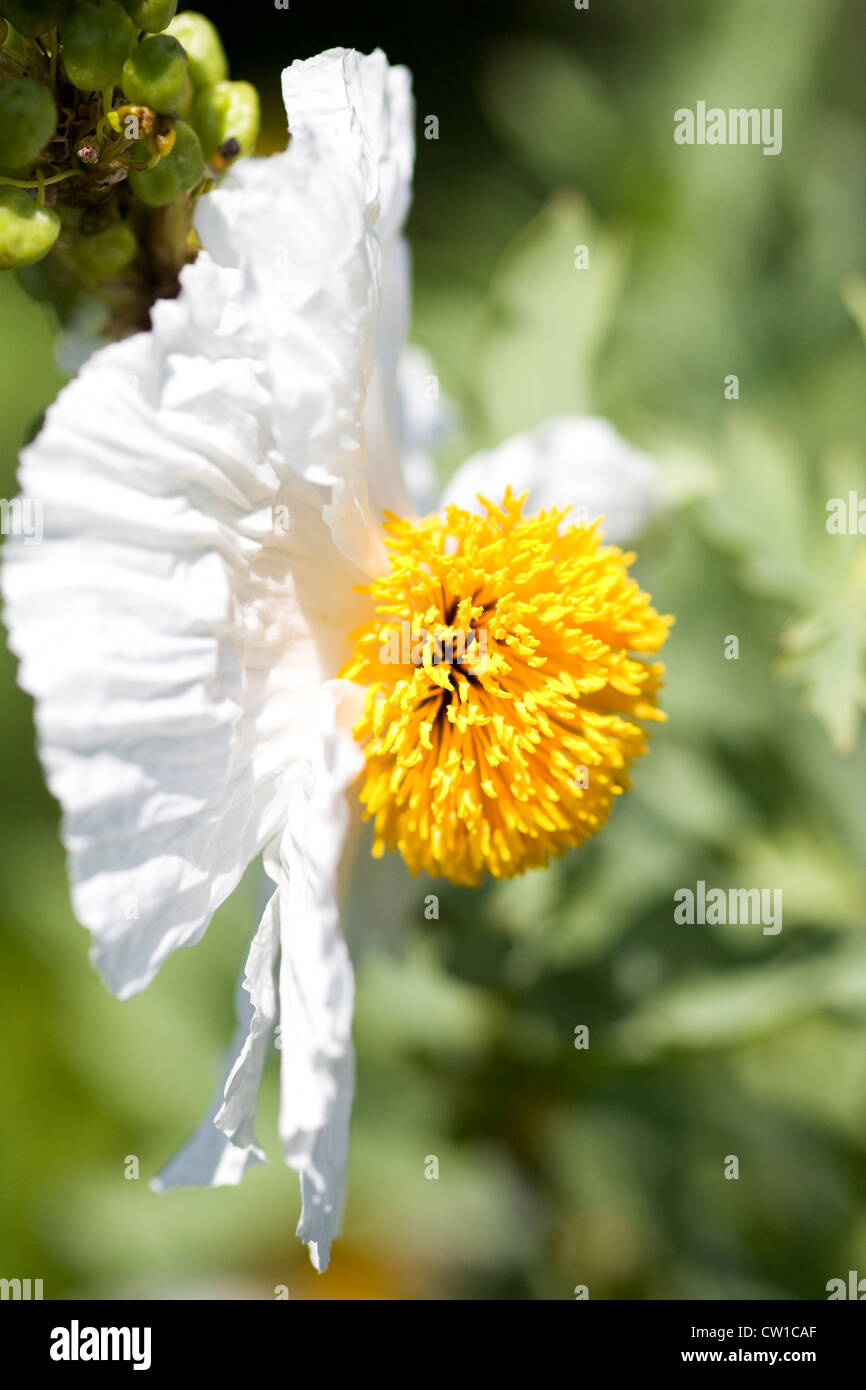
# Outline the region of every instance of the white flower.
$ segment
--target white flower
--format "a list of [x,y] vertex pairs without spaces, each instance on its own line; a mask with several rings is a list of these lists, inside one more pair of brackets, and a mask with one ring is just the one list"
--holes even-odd
[[[408,453],[416,476],[424,476],[422,431],[437,423],[400,396],[420,368],[402,365],[409,306],[409,262],[401,231],[410,196],[413,115],[408,72],[372,55],[336,50],[286,69],[283,86],[292,139],[285,154],[242,162],[200,206],[196,224],[203,251],[183,273],[180,296],[155,306],[152,331],[97,351],[49,411],[42,433],[22,454],[21,492],[44,503],[43,545],[10,544],[3,573],[7,619],[23,685],[35,698],[39,748],[51,790],[61,803],[75,914],[93,932],[93,959],[112,991],[126,999],[145,987],[171,952],[200,940],[214,912],[260,852],[272,887],[245,964],[237,1037],[210,1113],[154,1186],[236,1183],[248,1165],[264,1158],[255,1140],[256,1099],[263,1064],[280,1026],[281,1096],[279,1130],[286,1161],[301,1177],[300,1235],[322,1269],[341,1221],[353,1082],[353,973],[341,927],[339,891],[364,753],[352,735],[364,692],[336,675],[352,653],[347,634],[370,618],[370,600],[354,588],[388,569],[382,513],[414,514],[403,468]],[[462,497],[466,480],[500,491],[502,466],[518,487],[556,478],[557,503],[585,501],[595,514],[612,504],[632,532],[653,502],[652,466],[602,422],[564,420],[469,462],[448,493]]]

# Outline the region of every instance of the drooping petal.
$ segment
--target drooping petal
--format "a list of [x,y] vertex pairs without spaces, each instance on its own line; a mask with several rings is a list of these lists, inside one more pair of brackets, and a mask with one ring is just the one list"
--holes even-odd
[[554,417],[536,428],[512,437],[496,448],[470,457],[456,472],[445,489],[443,503],[455,502],[466,510],[484,513],[476,494],[498,498],[509,484],[515,494],[529,490],[526,514],[569,504],[574,508],[568,520],[592,521],[598,516],[605,517],[601,529],[606,540],[616,543],[633,539],[661,506],[658,469],[651,456],[625,441],[610,423],[598,417]]
[[[40,750],[51,788],[63,809],[76,915],[95,933],[95,959],[111,988],[124,998],[145,986],[171,950],[197,940],[252,858],[279,832],[321,682],[338,670],[347,653],[345,639],[367,610],[352,588],[365,577],[346,553],[367,568],[381,565],[381,549],[370,523],[362,412],[374,357],[381,277],[374,187],[387,188],[390,212],[400,208],[405,159],[394,157],[390,184],[371,162],[372,144],[353,105],[350,136],[303,119],[285,154],[243,163],[200,205],[199,232],[205,250],[183,274],[180,297],[155,306],[152,331],[96,353],[50,409],[41,435],[22,455],[21,491],[44,506],[44,542],[31,548],[13,538],[3,571],[7,618],[23,684],[36,698]],[[349,82],[379,132],[386,104],[370,95],[392,83],[383,60],[361,69],[356,54],[332,60],[365,80]]]
[[299,1173],[303,1203],[297,1235],[308,1244],[314,1267],[324,1270],[342,1219],[354,1074],[351,1033],[354,999],[354,975],[340,917],[341,874],[348,866],[347,843],[353,823],[346,792],[363,767],[363,756],[349,730],[361,711],[360,691],[346,682],[332,682],[323,693],[319,738],[292,799],[287,826],[280,847],[280,972],[281,1094],[279,1132],[287,1163]]
[[257,1094],[266,1055],[276,1036],[281,1062],[280,1135],[287,1163],[299,1173],[302,1207],[297,1233],[308,1245],[313,1266],[323,1271],[342,1218],[354,1076],[351,1034],[355,980],[342,928],[339,900],[350,869],[349,841],[359,812],[351,809],[345,794],[363,765],[363,757],[349,730],[361,709],[361,693],[347,682],[335,681],[324,685],[305,765],[293,788],[287,828],[265,853],[265,870],[274,885],[253,940],[236,1002],[238,1025],[213,1102],[196,1132],[151,1184],[157,1192],[174,1187],[237,1184],[248,1166],[265,1158],[254,1137]]
[[266,1159],[254,1136],[258,1092],[264,1063],[275,1036],[278,1015],[276,977],[279,949],[279,893],[271,891],[252,941],[243,976],[236,994],[237,1028],[227,1054],[224,1072],[205,1117],[191,1138],[149,1185],[159,1193],[175,1187],[236,1185],[250,1165]]

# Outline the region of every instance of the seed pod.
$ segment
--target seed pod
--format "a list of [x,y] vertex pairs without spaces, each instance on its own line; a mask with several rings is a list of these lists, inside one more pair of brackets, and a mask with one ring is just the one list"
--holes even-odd
[[202,89],[195,100],[192,120],[201,141],[205,158],[210,159],[225,142],[232,139],[237,141],[240,156],[252,154],[260,128],[260,106],[258,93],[253,85],[244,81],[225,81]]
[[82,91],[100,90],[119,81],[121,69],[136,39],[135,25],[116,0],[82,0],[71,12],[61,32],[63,62],[70,81]]
[[30,78],[12,78],[0,83],[0,165],[17,171],[33,163],[55,132],[57,121],[57,111],[53,96],[45,85]]
[[126,222],[116,221],[103,229],[89,235],[81,235],[75,238],[63,253],[63,260],[85,283],[93,283],[118,274],[128,266],[137,254],[138,246],[135,234]]
[[176,136],[173,148],[151,169],[129,172],[129,185],[141,201],[151,206],[164,206],[192,188],[204,178],[206,171],[204,159],[198,138],[194,130],[182,120],[176,123]]
[[193,11],[185,11],[175,17],[167,27],[167,33],[178,39],[188,54],[189,62],[189,73],[193,86],[198,88],[220,82],[228,78],[228,61],[219,35],[214,25],[204,16]]
[[62,17],[64,6],[61,0],[3,0],[2,7],[3,15],[18,32],[27,37],[35,37],[47,32],[58,25]]
[[0,185],[0,271],[28,265],[38,261],[50,251],[60,231],[60,219],[53,209],[40,205],[21,188]]
[[121,0],[122,5],[138,29],[144,30],[150,33],[157,33],[165,29],[174,16],[177,8],[177,0]]
[[190,80],[188,70],[187,70],[183,89],[177,100],[174,109],[177,115],[185,119],[189,117],[192,108],[194,96],[194,89]]
[[160,34],[144,38],[130,54],[123,66],[121,80],[124,92],[130,102],[147,106],[158,112],[172,111],[182,94],[187,80],[187,56],[180,43],[168,35]]

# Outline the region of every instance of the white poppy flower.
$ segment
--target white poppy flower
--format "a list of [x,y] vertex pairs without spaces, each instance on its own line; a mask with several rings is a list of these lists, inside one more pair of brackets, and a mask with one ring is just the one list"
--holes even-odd
[[[410,198],[413,115],[408,73],[375,54],[335,50],[287,68],[282,80],[292,139],[284,154],[241,162],[198,207],[199,258],[182,272],[180,297],[154,306],[152,330],[97,351],[48,412],[41,434],[22,454],[21,491],[44,504],[43,544],[10,544],[4,569],[5,610],[23,686],[35,697],[40,756],[62,812],[75,914],[93,932],[93,961],[121,999],[144,989],[171,951],[197,942],[252,860],[262,853],[271,889],[245,965],[236,1038],[210,1113],[154,1186],[233,1183],[263,1155],[255,1140],[256,1098],[264,1061],[280,1026],[280,1137],[287,1163],[299,1173],[303,1201],[298,1233],[322,1270],[341,1219],[353,1083],[353,976],[339,911],[360,774],[368,771],[362,798],[376,818],[377,848],[398,847],[413,870],[425,865],[464,882],[537,864],[600,825],[642,737],[625,715],[653,718],[658,669],[626,655],[658,647],[665,629],[624,570],[631,557],[600,549],[593,528],[573,527],[558,541],[562,513],[548,512],[524,533],[511,498],[486,519],[452,510],[448,522],[419,522],[403,472],[407,454],[422,476],[424,413],[400,398],[419,370],[401,366],[408,316],[410,264],[401,229]],[[466,478],[501,498],[505,480],[520,488],[555,479],[558,503],[611,507],[632,532],[654,504],[652,465],[602,423],[561,420],[469,463],[448,492],[458,498]],[[402,673],[377,664],[378,601],[417,631],[429,606],[421,591],[441,560],[443,619],[479,634],[487,621],[491,648],[477,672],[457,662],[449,679],[430,644]],[[591,793],[562,771],[577,759],[598,774]],[[563,639],[554,656],[540,655],[544,623]],[[500,608],[481,592],[488,577],[506,588]],[[489,737],[476,770],[466,748]]]

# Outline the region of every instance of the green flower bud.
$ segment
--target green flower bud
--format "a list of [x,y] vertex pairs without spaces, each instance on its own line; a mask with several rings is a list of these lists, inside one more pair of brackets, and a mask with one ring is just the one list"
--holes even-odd
[[172,149],[176,140],[177,120],[170,116],[163,116],[158,118],[153,130],[146,135],[132,142],[126,152],[130,165],[140,167],[152,164],[156,158],[165,157]]
[[0,185],[0,271],[30,264],[40,259],[50,251],[60,231],[60,219],[53,209],[40,205],[21,188]]
[[51,278],[46,272],[46,261],[24,266],[18,271],[17,278],[22,287],[30,297],[40,302],[50,303],[53,298],[53,286]]
[[19,33],[28,37],[35,37],[45,33],[57,26],[62,16],[64,8],[63,0],[2,0],[3,15]]
[[147,106],[158,112],[165,112],[173,110],[184,89],[187,78],[187,59],[185,51],[177,40],[165,34],[144,38],[124,63],[121,80],[125,95],[131,102]]
[[73,307],[78,288],[72,284],[70,277],[55,253],[47,256],[38,262],[19,267],[16,272],[18,282],[29,296],[40,302],[51,304],[63,322],[67,318]]
[[154,153],[145,138],[140,138],[129,145],[126,155],[132,164],[147,164],[153,159]]
[[9,31],[7,21],[0,16],[0,46],[4,43],[7,37]]
[[258,93],[253,85],[244,81],[226,81],[201,89],[194,103],[192,121],[199,135],[205,157],[209,160],[227,140],[235,139],[239,146],[239,154],[245,156],[252,153],[260,129],[260,106]]
[[76,273],[83,282],[93,283],[119,273],[129,265],[137,254],[138,246],[135,234],[126,222],[116,220],[107,227],[92,234],[78,236],[64,249],[63,258],[68,267]]
[[177,8],[177,0],[119,0],[137,28],[152,33],[157,33],[165,29],[174,16]]
[[56,208],[64,234],[77,231],[80,224],[83,213],[81,208],[62,202],[57,202]]
[[13,78],[0,83],[0,165],[17,171],[34,162],[56,130],[57,112],[53,96],[44,84],[28,78]]
[[183,89],[176,102],[174,109],[177,114],[184,119],[188,118],[193,104],[194,90],[187,70]]
[[195,88],[215,84],[228,78],[228,62],[217,30],[206,17],[193,11],[185,11],[175,17],[167,27],[167,33],[178,39],[188,54],[190,78]]
[[183,121],[177,121],[175,145],[152,169],[138,171],[132,170],[127,178],[132,190],[141,201],[151,206],[164,206],[192,188],[205,177],[206,169],[201,147],[195,131]]
[[100,90],[118,81],[122,67],[136,39],[135,25],[116,0],[82,0],[71,12],[62,30],[62,59],[71,82],[82,91]]

